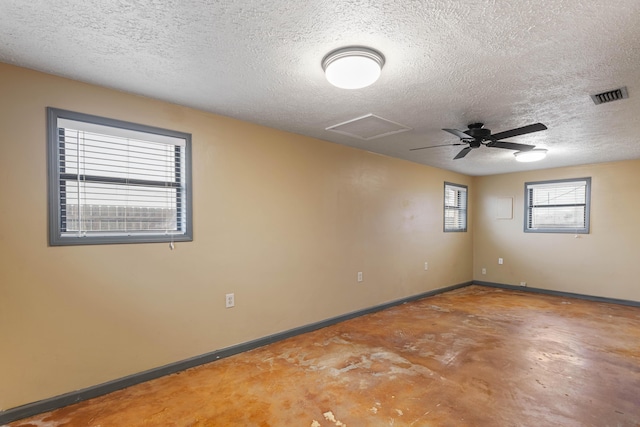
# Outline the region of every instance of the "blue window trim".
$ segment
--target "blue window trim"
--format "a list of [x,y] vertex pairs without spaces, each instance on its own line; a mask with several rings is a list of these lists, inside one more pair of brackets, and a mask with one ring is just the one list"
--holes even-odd
[[[524,187],[524,232],[529,233],[553,233],[576,234],[590,234],[590,218],[591,196],[591,177],[583,177],[581,178],[573,178],[553,180],[525,182]],[[576,182],[584,180],[586,184],[585,195],[585,203],[579,206],[585,205],[585,226],[578,228],[565,227],[561,228],[530,228],[531,218],[531,212],[534,206],[531,206],[530,191],[529,186],[534,185]]]
[[[139,243],[193,241],[192,201],[191,157],[191,134],[108,118],[60,109],[51,107],[47,107],[48,189],[48,216],[49,246]],[[60,179],[64,172],[60,170],[65,158],[59,156],[58,141],[58,119],[66,119],[158,135],[168,136],[185,140],[184,166],[185,170],[181,190],[177,194],[180,204],[186,211],[179,215],[177,228],[183,232],[178,234],[152,233],[124,235],[74,236],[64,235],[62,230],[61,205],[65,201],[61,198]],[[183,217],[186,224],[180,223]]]
[[[449,182],[444,182],[443,193],[443,202],[444,206],[443,213],[443,232],[467,232],[468,226],[468,186]],[[465,190],[465,198],[464,219],[464,228],[446,228],[446,214],[447,210],[446,199],[446,192],[447,186],[451,186],[460,188]]]

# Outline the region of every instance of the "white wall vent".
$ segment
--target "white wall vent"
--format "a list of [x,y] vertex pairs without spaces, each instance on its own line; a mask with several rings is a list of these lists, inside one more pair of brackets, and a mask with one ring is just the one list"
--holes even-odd
[[610,102],[628,98],[628,92],[626,87],[622,87],[620,88],[601,93],[597,94],[591,95],[593,102],[597,105]]

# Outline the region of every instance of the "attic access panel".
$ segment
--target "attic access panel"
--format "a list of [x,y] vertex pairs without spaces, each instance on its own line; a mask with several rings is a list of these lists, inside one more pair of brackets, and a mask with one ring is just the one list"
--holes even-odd
[[411,128],[396,122],[372,114],[368,114],[354,119],[331,126],[326,128],[326,130],[363,140],[370,140],[386,136],[411,130]]

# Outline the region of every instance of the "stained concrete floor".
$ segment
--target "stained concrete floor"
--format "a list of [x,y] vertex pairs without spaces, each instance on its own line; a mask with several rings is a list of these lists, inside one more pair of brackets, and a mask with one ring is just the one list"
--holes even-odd
[[640,426],[640,308],[475,286],[471,286],[365,316],[103,396],[10,424],[11,427],[44,426],[297,426],[314,427],[337,426],[593,426],[601,427]]

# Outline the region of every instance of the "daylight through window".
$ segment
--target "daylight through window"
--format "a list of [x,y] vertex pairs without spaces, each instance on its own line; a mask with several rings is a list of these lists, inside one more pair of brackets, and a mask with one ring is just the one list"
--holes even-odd
[[576,179],[539,182],[530,182],[525,184],[525,223],[524,232],[530,232],[589,233],[590,188],[591,178],[586,178]]
[[191,240],[190,159],[190,135],[146,126],[49,108],[50,204],[50,243],[54,245],[178,241]]
[[462,232],[467,231],[467,187],[462,185],[453,184],[449,183],[445,183],[444,190],[444,232]]

